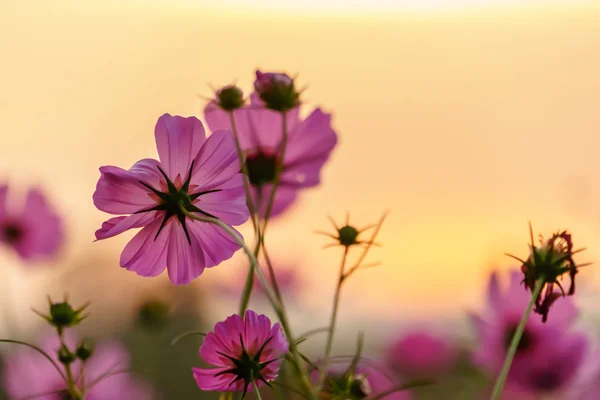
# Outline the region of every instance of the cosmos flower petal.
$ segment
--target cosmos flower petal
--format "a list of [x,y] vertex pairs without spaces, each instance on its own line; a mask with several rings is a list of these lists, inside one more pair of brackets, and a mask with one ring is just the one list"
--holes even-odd
[[191,236],[195,237],[198,247],[204,254],[204,267],[209,268],[214,267],[222,262],[231,258],[235,252],[242,247],[236,243],[234,239],[229,236],[223,229],[213,224],[196,221],[188,221],[188,228]]
[[240,225],[247,221],[249,217],[249,212],[245,195],[244,182],[247,178],[242,174],[235,174],[231,179],[220,186],[220,191],[206,194],[200,197],[196,206],[206,212],[218,218],[224,222],[231,225]]
[[284,163],[285,167],[285,172],[282,176],[282,182],[301,187],[309,187],[318,185],[320,182],[320,172],[322,167],[328,159],[333,149],[337,143],[337,136],[331,125],[331,115],[324,113],[319,109],[315,109],[307,119],[296,125],[295,129],[291,132],[286,150]]
[[7,203],[8,185],[0,185],[0,220],[4,219],[7,213]]
[[158,120],[155,129],[155,138],[160,160],[164,168],[167,175],[173,180],[179,175],[184,181],[188,174],[191,163],[196,157],[200,148],[206,139],[203,125],[196,117],[190,117],[172,116],[169,114],[164,114]]
[[496,310],[502,307],[502,301],[499,278],[497,273],[493,272],[490,276],[488,287],[488,302],[492,310]]
[[191,183],[199,187],[202,191],[215,189],[218,188],[235,176],[239,174],[241,168],[237,152],[233,135],[230,130],[218,130],[211,135],[205,142],[195,158],[193,174]]
[[204,391],[215,391],[222,392],[232,390],[239,391],[239,389],[234,389],[231,385],[236,378],[236,376],[232,374],[223,374],[218,376],[216,375],[229,369],[229,367],[225,367],[223,368],[206,369],[196,368],[192,369],[194,378],[199,388]]
[[96,239],[99,240],[106,239],[117,235],[130,229],[143,227],[149,224],[157,217],[156,212],[146,212],[148,213],[133,214],[129,216],[120,216],[109,219],[102,224],[102,227],[95,232]]
[[168,232],[170,222],[166,224],[162,231],[157,237],[161,223],[161,219],[156,219],[147,225],[139,232],[138,232],[126,246],[121,254],[120,265],[125,268],[135,272],[139,275],[149,277],[156,276],[163,272],[167,265],[167,256],[170,238]]
[[[298,191],[292,187],[280,185],[277,189],[270,217],[275,217],[280,215],[291,207],[295,202],[298,196]],[[253,195],[254,203],[260,215],[264,217],[266,214],[268,203],[273,185],[267,184],[261,189],[262,195],[259,195],[259,191],[254,185],[251,189]]]
[[105,166],[100,168],[101,176],[97,184],[93,197],[94,204],[100,210],[112,214],[131,214],[141,210],[147,209],[156,205],[156,200],[151,196],[151,192],[141,183],[143,177],[131,171],[112,166]]
[[[221,129],[232,130],[230,117],[228,112],[219,107],[216,103],[211,101],[205,106],[204,111],[204,118],[210,130],[214,132]],[[234,114],[240,115],[239,110],[233,110]]]
[[202,245],[195,231],[191,227],[202,223],[191,221],[186,221],[187,228],[189,233],[189,240],[180,224],[172,219],[170,225],[170,236],[167,257],[167,262],[168,274],[171,281],[174,285],[188,284],[195,278],[201,275],[206,267],[207,259],[203,250]]

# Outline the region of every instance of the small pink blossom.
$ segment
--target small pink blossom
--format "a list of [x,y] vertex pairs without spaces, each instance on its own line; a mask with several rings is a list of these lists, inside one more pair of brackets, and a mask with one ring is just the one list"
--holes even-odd
[[402,376],[411,376],[415,377],[440,375],[448,372],[456,362],[459,354],[457,347],[450,341],[425,330],[412,330],[403,334],[392,343],[387,352],[387,356],[388,364],[392,370],[399,372]]
[[173,284],[187,284],[203,273],[204,269],[212,267],[231,257],[240,247],[223,229],[213,224],[196,221],[186,216],[182,208],[188,213],[218,218],[229,225],[240,225],[248,219],[249,215],[243,186],[245,177],[241,173],[232,133],[225,130],[217,130],[207,139],[201,122],[194,117],[186,118],[164,114],[156,123],[155,136],[160,161],[149,159],[140,160],[127,170],[112,166],[100,167],[101,175],[93,197],[96,208],[111,214],[125,214],[106,221],[96,233],[96,238],[100,240],[112,237],[132,228],[142,228],[126,246],[121,255],[120,265],[145,277],[157,276],[166,269]]
[[64,240],[64,229],[62,220],[39,189],[30,189],[20,210],[13,210],[7,205],[8,186],[3,184],[0,188],[0,242],[11,248],[24,260],[29,260],[53,257],[57,254]]
[[[302,189],[319,186],[321,178],[321,171],[337,142],[337,135],[331,125],[331,115],[317,108],[305,119],[300,118],[298,106],[287,112],[288,140],[283,159],[283,168],[276,194],[271,216],[280,215],[294,203]],[[256,94],[250,98],[254,102],[248,107],[238,109],[233,112],[241,147],[246,156],[246,166],[248,170],[254,204],[261,215],[265,215],[268,201],[272,192],[282,137],[282,114],[268,109],[257,107]],[[204,111],[208,126],[214,131],[221,129],[231,129],[230,114],[213,103],[209,103]]]
[[[84,379],[83,386],[87,388],[85,400],[149,400],[153,398],[152,392],[148,384],[125,372],[129,367],[129,357],[124,347],[116,342],[98,344],[93,354],[84,364],[85,374],[81,379],[79,375],[82,363],[78,361],[72,364],[74,379],[80,383]],[[28,398],[43,400],[63,400],[67,394],[67,387],[63,379],[53,365],[40,354],[28,348],[21,348],[8,355],[4,362],[4,386],[11,400],[16,400]],[[45,340],[41,347],[58,363],[57,352],[60,345],[56,336]],[[76,342],[76,338],[72,336],[67,339],[67,344],[72,348]],[[59,364],[62,370],[64,375],[64,367]]]
[[238,315],[232,315],[222,322],[216,324],[213,331],[207,334],[200,349],[200,356],[208,363],[216,367],[209,369],[193,368],[193,374],[199,388],[204,391],[215,391],[220,392],[229,391],[246,392],[252,383],[259,387],[263,384],[274,380],[277,376],[281,359],[288,349],[288,343],[278,323],[272,326],[269,318],[264,315],[259,315],[253,311],[247,310],[243,319]]

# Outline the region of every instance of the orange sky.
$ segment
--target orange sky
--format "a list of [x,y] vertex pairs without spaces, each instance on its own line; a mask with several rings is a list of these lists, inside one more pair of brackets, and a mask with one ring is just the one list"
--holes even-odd
[[[373,250],[372,259],[384,261],[382,267],[364,272],[345,289],[345,299],[352,307],[341,314],[398,312],[419,315],[478,306],[487,272],[494,266],[505,268],[511,265],[504,252],[525,256],[528,219],[540,233],[566,227],[574,232],[576,244],[589,247],[585,260],[598,260],[600,211],[600,159],[598,155],[600,118],[600,8],[581,2],[580,6],[506,5],[479,5],[440,13],[434,8],[414,13],[400,10],[363,16],[311,10],[268,10],[268,1],[251,13],[222,10],[198,1],[131,1],[107,2],[33,1],[0,2],[0,115],[1,127],[0,175],[15,183],[41,183],[68,217],[71,236],[65,262],[102,254],[118,279],[142,280],[118,268],[118,253],[127,240],[125,236],[93,244],[93,232],[107,216],[94,209],[91,199],[100,165],[111,164],[127,167],[140,158],[156,156],[152,130],[158,116],[165,112],[199,116],[203,102],[196,95],[211,93],[206,84],[222,85],[234,80],[249,89],[254,67],[299,72],[299,83],[310,85],[305,95],[307,109],[319,104],[332,112],[341,142],[324,173],[322,188],[306,192],[299,207],[284,221],[273,225],[271,247],[284,261],[299,258],[313,289],[307,300],[312,307],[329,304],[340,251],[319,249],[327,240],[310,232],[314,229],[329,229],[326,213],[340,220],[348,209],[359,226],[375,221],[384,210],[392,211],[379,239],[385,247]],[[239,271],[234,264],[206,272],[203,282],[227,277]],[[581,274],[584,292],[599,284],[599,275],[590,269]],[[46,295],[32,290],[36,302]]]

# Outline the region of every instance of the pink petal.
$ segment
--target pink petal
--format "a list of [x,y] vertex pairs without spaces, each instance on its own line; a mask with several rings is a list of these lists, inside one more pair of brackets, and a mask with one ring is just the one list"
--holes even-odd
[[[191,236],[195,237],[199,246],[204,253],[203,264],[205,268],[210,268],[220,264],[222,262],[231,258],[236,251],[241,248],[232,237],[221,228],[213,224],[196,221],[192,221],[188,220],[188,228]],[[242,238],[241,234],[237,233]]]
[[196,368],[192,369],[194,378],[199,388],[204,391],[215,391],[219,392],[232,391],[241,391],[243,387],[239,387],[244,383],[239,381],[232,385],[233,381],[235,380],[236,376],[232,374],[224,374],[219,376],[215,376],[221,372],[226,371],[229,367],[223,368],[206,369]]
[[201,243],[195,233],[190,227],[195,223],[189,220],[186,222],[189,233],[189,241],[181,224],[173,218],[170,227],[170,236],[167,257],[167,265],[169,277],[175,285],[187,284],[197,277],[201,275],[205,268],[207,260],[203,251]]
[[[214,102],[210,101],[205,107],[204,110],[204,118],[208,126],[212,132],[223,129],[231,130],[231,123],[229,113],[221,108]],[[240,115],[239,110],[235,110],[234,113]]]
[[99,240],[110,238],[130,229],[143,227],[147,225],[157,218],[157,212],[149,212],[145,213],[135,214],[128,216],[121,216],[112,218],[102,224],[102,227],[95,232],[96,239]]
[[86,379],[93,381],[102,377],[111,372],[115,372],[127,369],[129,366],[129,355],[126,349],[120,344],[116,342],[106,342],[98,345],[95,350],[92,356],[85,364]]
[[316,109],[311,113],[307,119],[297,124],[295,128],[290,134],[284,160],[285,172],[282,176],[282,182],[303,187],[317,186],[320,181],[320,172],[321,168],[328,159],[337,142],[337,136],[331,125],[331,115],[323,113],[320,109]]
[[6,202],[8,191],[8,186],[6,185],[0,185],[0,221],[5,218],[5,217],[7,213],[7,202]]
[[251,310],[247,310],[244,319],[244,328],[242,335],[246,349],[251,354],[256,354],[263,345],[268,339],[270,334],[271,324],[270,320],[264,315],[259,315],[255,312]]
[[[280,185],[277,189],[270,217],[275,217],[281,215],[284,211],[288,210],[297,199],[297,189],[290,186]],[[253,194],[253,200],[258,213],[263,217],[265,216],[272,188],[272,185],[268,184],[262,188],[262,195],[258,196],[258,189],[252,185],[251,190]]]
[[21,240],[13,246],[22,258],[28,259],[34,257],[44,257],[56,255],[60,248],[64,240],[64,229],[63,222],[57,213],[53,210],[40,190],[36,189],[32,189],[28,192],[19,222],[24,232]]
[[244,185],[244,180],[247,179],[243,174],[237,173],[228,181],[219,186],[220,191],[206,194],[199,197],[195,205],[202,210],[218,218],[228,224],[233,225],[240,225],[247,221],[249,217],[249,212],[246,200]]
[[120,265],[129,270],[134,271],[139,275],[149,277],[156,276],[163,272],[167,265],[167,252],[170,236],[168,232],[172,223],[173,218],[165,225],[162,232],[156,237],[161,224],[162,216],[145,226],[140,232],[139,231],[125,247],[121,254]]
[[110,166],[105,166],[100,168],[101,176],[97,184],[96,190],[93,195],[94,204],[99,210],[114,214],[132,214],[141,210],[150,208],[158,203],[152,196],[152,192],[140,183],[144,177],[133,172],[124,170],[118,167]]
[[502,301],[503,303],[498,275],[495,271],[490,276],[488,287],[488,297],[489,305],[491,310],[498,310],[502,308]]
[[241,168],[239,158],[235,146],[233,134],[227,130],[220,130],[213,133],[202,146],[197,155],[194,162],[194,170],[191,183],[198,186],[200,191],[215,189],[222,185],[239,173]]
[[197,154],[205,140],[205,131],[201,122],[196,117],[190,117],[186,118],[179,116],[172,116],[169,114],[164,114],[158,120],[155,129],[155,138],[160,160],[165,169],[166,173],[172,181],[179,175],[184,181],[187,177],[191,163],[195,159]]

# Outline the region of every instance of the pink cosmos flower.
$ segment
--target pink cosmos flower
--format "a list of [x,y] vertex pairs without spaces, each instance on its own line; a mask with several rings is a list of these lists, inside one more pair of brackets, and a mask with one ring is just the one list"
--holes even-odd
[[392,343],[387,352],[387,362],[391,369],[398,372],[402,375],[415,377],[441,375],[448,371],[455,363],[459,354],[458,349],[448,340],[433,334],[425,330],[413,330],[405,333]]
[[[400,386],[400,383],[390,377],[388,373],[384,367],[372,362],[363,361],[359,362],[354,373],[349,372],[350,363],[337,361],[329,370],[326,381],[320,394],[320,398],[325,399],[349,399],[356,400],[369,399]],[[412,397],[407,389],[389,394],[381,398],[387,400],[410,400]],[[316,370],[311,377],[315,383],[319,378],[319,374]]]
[[[295,202],[299,189],[318,186],[320,182],[321,169],[328,159],[337,142],[337,136],[331,125],[331,115],[317,108],[305,119],[299,118],[299,108],[296,107],[287,112],[288,140],[283,159],[283,168],[272,211],[271,216],[279,215]],[[264,216],[271,193],[276,172],[277,159],[282,138],[282,113],[261,107],[255,94],[251,97],[252,103],[249,107],[237,109],[233,112],[241,147],[246,156],[246,164],[252,189],[254,203],[260,214]],[[220,108],[216,103],[210,102],[204,111],[207,124],[213,131],[231,128],[229,113]]]
[[107,220],[96,233],[96,239],[106,239],[133,228],[142,228],[126,246],[121,255],[120,265],[142,276],[157,276],[167,269],[169,277],[174,284],[187,284],[203,273],[205,268],[212,267],[231,257],[241,247],[221,228],[213,224],[201,222],[188,218],[183,211],[217,218],[230,225],[240,225],[249,218],[243,186],[245,177],[239,172],[240,166],[232,133],[225,130],[217,130],[206,140],[203,124],[194,117],[186,118],[165,114],[158,119],[155,130],[155,136],[160,161],[149,159],[140,160],[127,170],[112,166],[100,167],[101,176],[92,199],[97,208],[111,214],[128,214]]
[[243,320],[239,315],[233,315],[215,325],[214,331],[207,334],[200,349],[200,355],[207,362],[217,368],[207,369],[193,368],[193,374],[199,388],[205,391],[241,391],[246,392],[253,379],[255,384],[259,387],[263,384],[274,380],[277,376],[281,358],[288,350],[288,343],[278,323],[272,326],[269,318],[264,315],[260,315],[248,309]]
[[25,202],[21,210],[11,210],[7,205],[8,186],[3,184],[0,188],[0,241],[13,249],[24,260],[29,260],[37,258],[46,258],[56,255],[64,240],[63,223],[56,211],[51,207],[46,198],[39,189],[30,189],[26,197]]
[[538,348],[526,357],[521,357],[513,362],[507,382],[509,393],[513,394],[512,398],[534,396],[531,398],[563,398],[576,382],[578,374],[581,370],[589,343],[587,337],[581,334],[563,334],[547,336],[543,339]]
[[[515,330],[530,300],[531,294],[521,285],[522,275],[517,271],[512,271],[510,275],[510,284],[506,290],[502,290],[496,273],[491,274],[488,291],[488,307],[483,316],[472,316],[480,343],[474,355],[474,361],[481,366],[486,367],[491,373],[496,374],[502,366],[506,353]],[[553,317],[544,324],[540,318],[529,318],[515,357],[515,363],[521,358],[528,360],[531,355],[549,350],[545,347],[548,338],[558,337],[572,326],[577,316],[577,311],[571,299],[567,298],[553,306]]]
[[[112,342],[98,345],[92,355],[85,363],[84,377],[79,376],[81,361],[77,361],[71,365],[75,378],[80,384],[83,378],[86,389],[86,400],[149,400],[153,398],[152,392],[148,384],[124,372],[129,366],[129,358],[125,349],[118,343]],[[16,400],[33,398],[41,400],[59,400],[68,399],[67,387],[63,379],[53,365],[40,354],[28,348],[21,348],[13,354],[9,354],[4,363],[5,370],[4,379],[4,386],[10,399]],[[58,364],[57,350],[60,346],[57,338],[53,337],[44,341],[42,347]],[[73,347],[76,341],[72,336],[66,343]]]

